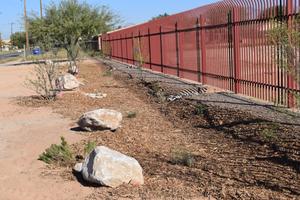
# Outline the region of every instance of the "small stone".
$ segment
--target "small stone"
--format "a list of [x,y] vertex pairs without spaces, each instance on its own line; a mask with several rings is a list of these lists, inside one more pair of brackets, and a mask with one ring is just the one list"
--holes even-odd
[[64,74],[66,75],[59,76],[56,80],[56,85],[57,89],[62,90],[73,90],[79,87],[81,84],[77,79],[76,77],[70,74]]
[[107,94],[103,93],[85,93],[84,95],[91,98],[97,99],[101,99],[107,97]]
[[75,164],[75,166],[73,168],[74,171],[79,173],[82,172],[83,167],[83,163],[79,163]]
[[122,118],[122,114],[119,112],[113,110],[105,109],[100,109],[92,111],[86,113],[82,115],[77,123],[81,129],[82,129],[86,131],[105,130],[109,130],[114,131],[118,129],[121,125]]

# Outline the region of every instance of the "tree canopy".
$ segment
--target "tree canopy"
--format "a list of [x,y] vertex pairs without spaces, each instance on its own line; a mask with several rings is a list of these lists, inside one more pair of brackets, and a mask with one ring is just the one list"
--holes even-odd
[[106,6],[92,6],[86,3],[87,2],[82,3],[77,0],[63,0],[58,4],[51,3],[45,10],[45,16],[42,18],[35,16],[30,17],[29,22],[29,33],[32,39],[33,44],[41,46],[46,50],[55,47],[62,47],[66,49],[69,57],[73,60],[78,56],[80,41],[86,41],[92,39],[93,36],[112,30],[119,23],[119,17],[115,14]]
[[12,34],[10,38],[11,42],[11,43],[13,46],[17,46],[19,48],[23,48],[24,44],[25,46],[26,41],[25,32],[16,32]]
[[159,15],[152,18],[151,20],[155,20],[161,18],[169,16],[169,14],[167,13],[163,13],[165,14],[159,14]]

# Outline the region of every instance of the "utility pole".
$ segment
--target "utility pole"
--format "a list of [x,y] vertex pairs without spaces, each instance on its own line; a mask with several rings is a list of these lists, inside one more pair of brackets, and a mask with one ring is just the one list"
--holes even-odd
[[2,35],[0,31],[0,51],[2,51]]
[[26,41],[26,45],[25,49],[28,50],[29,48],[29,43],[28,28],[27,14],[26,7],[26,0],[24,0],[24,23],[25,29]]
[[42,0],[40,0],[40,14],[41,20],[43,17],[43,9]]
[[11,37],[13,34],[13,27],[14,23],[11,23]]

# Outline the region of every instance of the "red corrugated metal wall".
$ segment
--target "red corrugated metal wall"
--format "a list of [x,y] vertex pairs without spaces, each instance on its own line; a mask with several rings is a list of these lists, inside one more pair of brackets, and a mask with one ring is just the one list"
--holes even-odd
[[[281,47],[271,45],[268,36],[268,31],[275,27],[277,21],[286,22],[291,27],[298,29],[298,25],[294,23],[299,11],[300,0],[224,0],[219,2],[167,17],[162,18],[142,24],[108,33],[101,36],[102,46],[106,46],[106,54],[117,60],[133,64],[138,64],[135,55],[137,51],[141,53],[144,62],[143,67],[164,73],[199,82],[260,99],[292,107],[296,106],[295,94],[300,94],[299,81],[295,81],[281,66],[277,58],[281,56]],[[299,51],[298,46],[294,51]],[[296,71],[300,77],[298,68]],[[296,62],[300,61],[298,57]]]

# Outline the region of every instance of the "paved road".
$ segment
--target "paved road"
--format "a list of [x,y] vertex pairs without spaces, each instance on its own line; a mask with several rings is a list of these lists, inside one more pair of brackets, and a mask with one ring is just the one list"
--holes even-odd
[[23,54],[23,52],[12,52],[14,53],[0,54],[0,60],[14,57],[17,57]]

